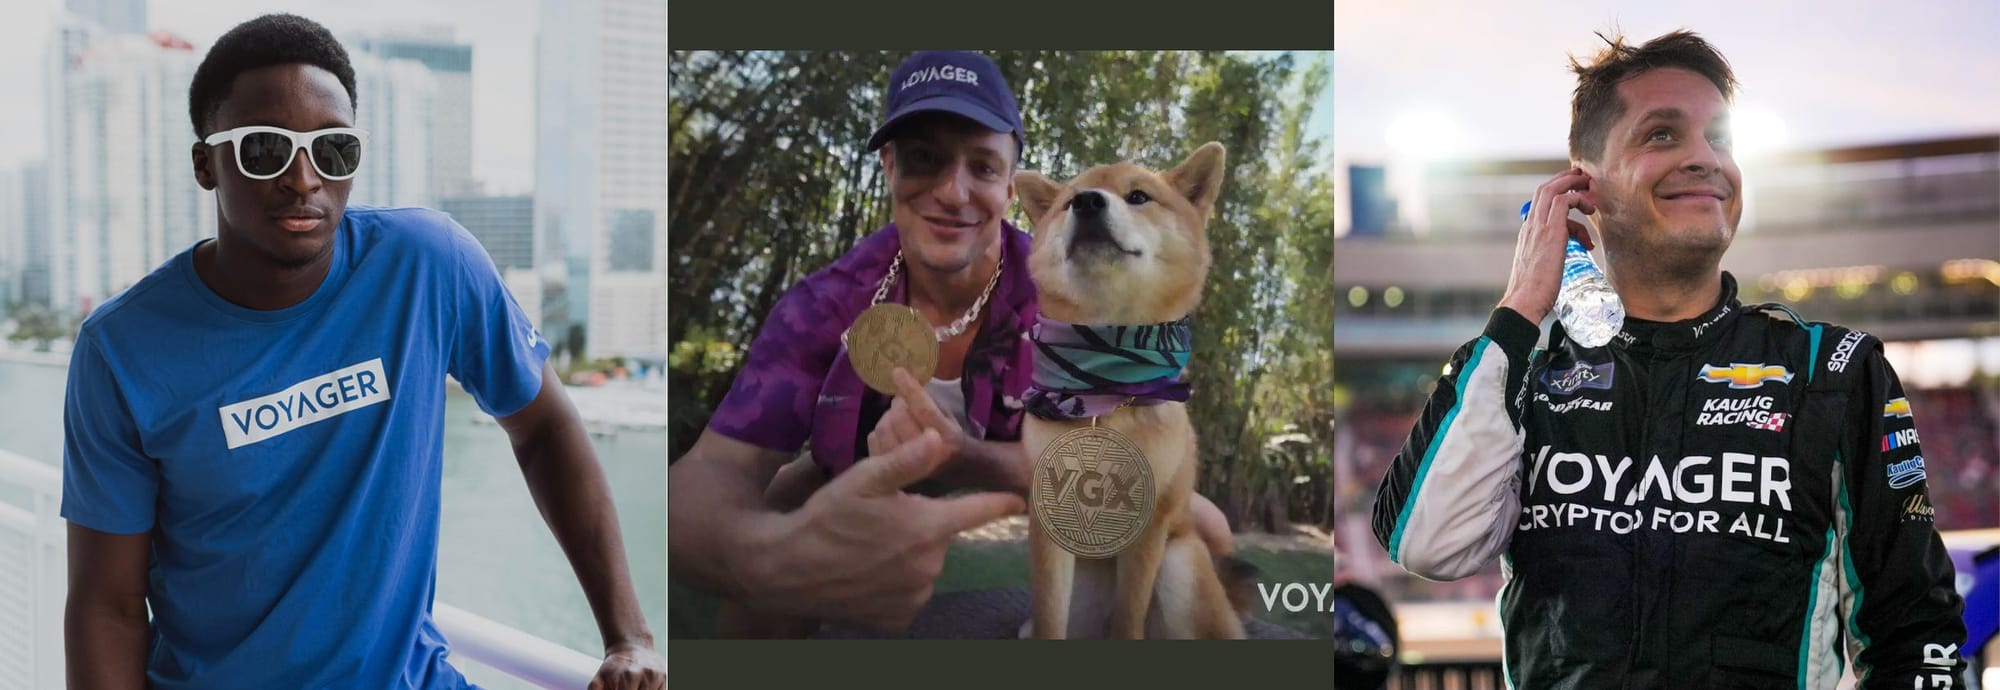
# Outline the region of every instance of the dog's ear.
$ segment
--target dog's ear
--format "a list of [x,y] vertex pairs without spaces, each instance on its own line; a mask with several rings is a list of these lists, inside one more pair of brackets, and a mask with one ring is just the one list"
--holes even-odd
[[1218,142],[1211,141],[1201,146],[1178,166],[1164,175],[1165,179],[1181,194],[1197,207],[1204,209],[1211,207],[1217,198],[1224,177],[1226,156],[1224,147]]
[[1032,171],[1021,171],[1015,175],[1014,181],[1022,205],[1027,214],[1035,232],[1041,231],[1045,214],[1049,211],[1062,191],[1062,186],[1042,175]]

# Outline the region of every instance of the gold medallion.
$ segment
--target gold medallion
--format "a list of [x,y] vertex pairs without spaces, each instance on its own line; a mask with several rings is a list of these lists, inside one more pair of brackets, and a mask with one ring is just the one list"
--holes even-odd
[[846,339],[850,363],[862,380],[871,388],[886,395],[896,395],[896,386],[892,371],[898,367],[904,368],[919,384],[930,381],[935,372],[939,357],[939,345],[933,328],[925,318],[913,308],[898,304],[876,304],[862,313],[851,326]]
[[1068,431],[1051,442],[1037,458],[1031,492],[1032,516],[1055,544],[1080,557],[1097,559],[1113,557],[1135,542],[1147,529],[1155,506],[1154,476],[1142,450],[1123,433],[1095,425]]

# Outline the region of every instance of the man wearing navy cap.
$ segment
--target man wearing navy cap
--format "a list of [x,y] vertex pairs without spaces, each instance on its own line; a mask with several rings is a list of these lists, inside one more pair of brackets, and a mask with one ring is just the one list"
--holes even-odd
[[[1029,464],[1019,443],[1022,392],[1031,371],[1031,351],[1019,337],[1034,316],[1034,292],[1026,271],[1030,236],[1002,219],[1014,196],[1012,179],[1023,145],[1018,107],[996,65],[985,56],[963,52],[925,52],[912,56],[891,75],[884,120],[867,144],[878,153],[891,197],[893,222],[860,241],[851,251],[790,289],[769,315],[739,375],[694,447],[670,469],[670,563],[677,579],[728,600],[717,632],[723,636],[802,636],[824,619],[893,630],[905,628],[928,600],[950,538],[962,530],[1025,511]],[[902,381],[904,389],[922,388],[928,395],[883,396],[865,386],[850,364],[841,334],[873,303],[886,278],[890,282],[881,302],[910,305],[937,329],[939,360],[932,381]],[[925,496],[947,486],[986,490],[949,498]],[[810,459],[792,462],[810,442]],[[903,491],[923,482],[921,494]]]
[[[670,468],[670,565],[679,580],[727,598],[717,633],[726,637],[807,635],[823,619],[903,630],[928,600],[952,535],[1024,511],[1032,464],[1020,442],[1022,403],[1033,369],[1033,350],[1022,337],[1037,315],[1035,293],[1027,268],[1031,236],[1002,219],[1014,196],[1013,177],[1024,146],[1019,110],[1006,82],[991,59],[974,53],[943,50],[912,55],[891,76],[884,119],[867,143],[878,154],[891,196],[893,221],[790,290],[773,309],[736,380],[693,448]],[[934,327],[940,358],[929,382],[900,376],[898,396],[881,395],[864,384],[850,363],[842,334],[879,298],[880,302],[912,306]],[[1211,503],[1198,499],[1196,507],[1213,553],[1230,552],[1227,523]],[[939,499],[949,489],[974,489],[974,493]],[[809,443],[811,456],[794,461]]]

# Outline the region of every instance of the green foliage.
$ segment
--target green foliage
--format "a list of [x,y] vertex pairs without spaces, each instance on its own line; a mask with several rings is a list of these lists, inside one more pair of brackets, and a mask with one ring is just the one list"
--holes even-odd
[[[1160,169],[1176,164],[1203,142],[1218,141],[1228,147],[1228,175],[1208,230],[1216,267],[1195,318],[1196,356],[1188,375],[1196,390],[1191,407],[1205,459],[1201,488],[1237,520],[1267,515],[1316,522],[1329,513],[1332,423],[1331,331],[1333,214],[1330,151],[1306,132],[1314,101],[1330,80],[1327,62],[1212,52],[1115,52],[1021,51],[992,53],[1022,108],[1026,143],[1021,166],[1064,180],[1094,165],[1130,159]],[[787,288],[830,262],[889,219],[879,160],[862,148],[881,115],[883,86],[902,54],[803,52],[674,53],[671,60],[669,371],[671,452],[676,458],[692,444],[732,380],[764,317]]]
[[15,322],[14,329],[7,337],[12,342],[35,342],[37,351],[47,351],[54,340],[60,338],[73,337],[77,329],[62,320],[46,307],[34,304],[20,303],[9,309],[9,319]]

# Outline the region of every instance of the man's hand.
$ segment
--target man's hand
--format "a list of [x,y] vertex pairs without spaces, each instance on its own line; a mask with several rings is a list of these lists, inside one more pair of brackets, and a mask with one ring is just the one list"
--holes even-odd
[[897,385],[897,393],[887,411],[867,437],[870,456],[886,454],[915,439],[927,430],[936,431],[949,460],[956,460],[962,456],[968,441],[967,435],[955,420],[941,412],[924,387],[902,368],[898,367],[891,373]]
[[1024,497],[1028,496],[1032,465],[1018,441],[987,441],[970,437],[954,418],[944,413],[921,385],[903,369],[897,368],[892,373],[899,389],[889,408],[868,437],[870,455],[883,455],[891,452],[927,430],[936,432],[946,448],[947,458],[944,466],[935,473],[935,478],[949,487],[1008,491]]
[[1597,208],[1584,198],[1591,180],[1580,168],[1573,168],[1550,179],[1538,188],[1520,232],[1508,285],[1499,306],[1510,308],[1538,325],[1554,307],[1560,289],[1567,239],[1574,237],[1588,249],[1595,247],[1589,232],[1582,224],[1568,219],[1570,208],[1580,209],[1587,215],[1596,213]]
[[905,630],[928,599],[943,568],[946,549],[954,534],[1026,510],[1021,497],[1004,493],[978,493],[939,499],[905,493],[903,488],[930,475],[946,460],[948,450],[935,431],[927,430],[888,453],[863,460],[815,492],[799,510],[770,519],[742,544],[737,579],[743,584],[741,603],[754,609],[782,615],[816,617],[857,623],[889,631]]
[[665,661],[650,643],[631,642],[617,644],[608,649],[604,662],[590,684],[587,690],[665,690]]

